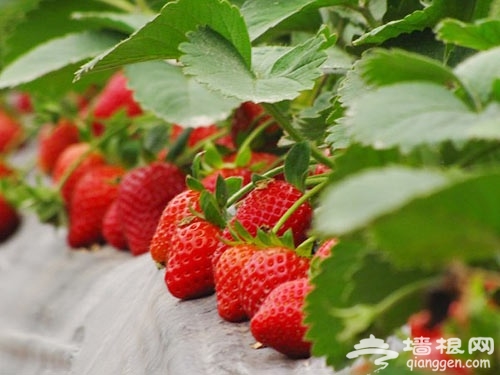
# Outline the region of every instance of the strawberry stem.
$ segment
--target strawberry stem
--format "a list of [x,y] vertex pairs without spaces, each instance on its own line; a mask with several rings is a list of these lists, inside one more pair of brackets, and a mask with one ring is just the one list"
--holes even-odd
[[[240,189],[227,200],[226,207],[229,207],[233,205],[237,202],[254,188],[254,184],[255,183],[251,182],[244,186]],[[271,178],[283,172],[284,166],[281,165],[274,168],[262,174],[262,176],[267,178]]]
[[[301,142],[305,140],[299,132],[294,128],[292,124],[288,118],[275,104],[269,103],[262,103],[262,105],[269,114],[279,123],[282,128],[293,140],[297,142]],[[320,150],[312,144],[310,146],[312,155],[314,159],[323,164],[333,169],[334,165],[333,161],[329,158]]]
[[326,185],[328,181],[325,180],[312,188],[302,195],[285,213],[275,225],[272,229],[272,232],[276,234],[279,230],[284,224],[291,216],[301,205],[321,191]]

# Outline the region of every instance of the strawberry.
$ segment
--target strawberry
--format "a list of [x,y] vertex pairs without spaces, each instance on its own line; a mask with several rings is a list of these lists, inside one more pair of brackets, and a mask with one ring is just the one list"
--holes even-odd
[[249,244],[240,244],[230,248],[222,254],[214,270],[215,285],[217,300],[217,307],[219,315],[224,319],[231,322],[236,322],[245,320],[247,316],[240,302],[240,292],[239,287],[241,276],[241,270],[245,264],[258,249],[256,246]]
[[301,278],[296,280],[285,282],[275,288],[266,298],[258,311],[251,320],[250,325],[251,332],[255,339],[266,346],[271,347],[291,358],[306,358],[310,356],[311,347],[311,343],[304,339],[307,328],[303,323],[304,317],[303,308],[305,297],[311,289],[311,287],[307,278]]
[[0,243],[5,241],[13,235],[19,227],[21,222],[21,218],[18,213],[14,206],[11,205],[4,197],[0,195]]
[[102,230],[103,217],[110,206],[117,196],[120,177],[124,174],[124,170],[120,167],[107,165],[103,165],[94,168],[86,173],[78,182],[75,187],[71,202],[68,238],[68,243],[72,248],[83,247],[87,247],[104,242]]
[[41,129],[38,138],[37,162],[40,169],[47,174],[51,173],[59,156],[68,146],[79,142],[79,135],[78,128],[73,123],[66,119],[60,119],[57,124],[45,124]]
[[309,269],[310,262],[309,258],[301,257],[296,254],[293,250],[283,247],[269,247],[255,252],[245,264],[241,270],[240,291],[240,301],[243,308],[248,317],[252,318],[258,310],[260,306],[269,293],[276,287],[284,282],[304,277],[306,277]]
[[[257,187],[244,198],[238,208],[233,220],[238,220],[243,226],[252,236],[256,235],[258,228],[268,232],[298,199],[302,197],[302,192],[286,181],[280,180],[266,180],[257,184]],[[291,228],[296,245],[304,240],[312,218],[312,207],[307,201],[297,208],[291,216],[285,222],[277,232],[278,236],[283,234]]]
[[139,255],[148,252],[151,241],[164,208],[170,200],[185,189],[185,175],[176,165],[166,162],[154,162],[149,165],[135,168],[129,171],[124,177],[120,185],[118,197],[118,209],[122,220],[124,232],[132,255]]
[[170,243],[172,235],[178,225],[189,220],[193,217],[192,211],[200,212],[201,210],[199,203],[200,193],[189,189],[187,189],[178,194],[168,202],[161,215],[150,244],[150,253],[153,260],[159,265],[165,265],[171,247]]
[[128,246],[123,229],[121,218],[118,211],[118,206],[116,198],[108,208],[104,216],[102,225],[103,227],[102,231],[105,241],[115,248],[119,250],[127,250]]
[[[257,183],[257,187],[240,201],[235,215],[230,221],[227,228],[223,231],[222,237],[227,240],[231,240],[230,230],[229,228],[234,226],[234,222],[237,221],[247,230],[250,235],[255,236],[258,230],[270,231],[290,207],[302,196],[302,192],[289,183],[283,180],[265,180]],[[287,230],[291,230],[294,238],[296,246],[306,238],[306,232],[309,227],[312,217],[312,207],[307,201],[299,206],[289,218],[284,223],[277,232],[278,235],[283,235]],[[214,265],[216,264],[221,255],[229,247],[222,241],[214,255]]]
[[[219,175],[224,178],[233,177],[241,177],[243,186],[251,182],[252,173],[261,173],[269,169],[278,159],[277,155],[261,152],[252,152],[249,162],[244,166],[225,167],[220,169],[215,170],[202,179],[202,183],[207,190],[214,192],[215,190],[216,182]],[[236,154],[231,154],[223,160],[228,163],[234,163],[236,158]]]
[[315,250],[314,256],[320,259],[324,259],[329,257],[332,253],[332,249],[338,242],[339,241],[335,238],[331,238],[326,240],[322,243],[321,244],[316,251]]
[[90,151],[90,144],[83,142],[79,142],[69,146],[61,153],[56,162],[53,169],[52,176],[54,182],[58,183],[68,172],[70,175],[63,184],[61,189],[61,193],[65,203],[69,206],[75,185],[84,174],[95,167],[105,164],[105,161],[102,155],[94,151]]
[[[188,147],[193,147],[204,141],[208,138],[216,134],[220,129],[215,123],[210,125],[197,127],[192,130],[189,136],[187,144]],[[173,124],[170,136],[170,141],[174,142],[186,128],[178,124]],[[230,136],[223,136],[214,141],[218,145],[224,146],[229,149],[235,149]]]
[[183,300],[201,297],[211,294],[214,290],[214,278],[212,264],[212,255],[219,241],[220,228],[204,219],[196,218],[186,224],[178,226],[172,235],[171,240],[171,246],[167,262],[165,277],[165,282],[168,289],[173,296]]
[[30,94],[26,92],[16,92],[12,94],[12,102],[13,106],[18,113],[23,114],[27,114],[32,113],[34,109],[33,106],[32,100]]
[[100,135],[104,130],[104,125],[99,120],[105,119],[109,118],[120,110],[125,110],[128,117],[133,117],[142,114],[142,109],[138,103],[134,100],[132,91],[127,88],[127,80],[122,71],[118,71],[110,78],[95,100],[93,110],[93,115],[96,120],[92,125],[92,128],[95,135]]
[[0,153],[7,153],[18,147],[22,143],[24,135],[24,131],[20,123],[18,122],[11,116],[7,112],[0,110]]
[[[234,145],[240,145],[249,134],[258,127],[263,125],[272,119],[272,117],[266,114],[263,107],[260,104],[248,101],[243,103],[235,110],[231,124],[231,134]],[[258,137],[252,141],[251,146],[252,150],[268,150],[276,148],[277,142],[280,138],[282,134],[281,129],[277,123],[273,123]]]

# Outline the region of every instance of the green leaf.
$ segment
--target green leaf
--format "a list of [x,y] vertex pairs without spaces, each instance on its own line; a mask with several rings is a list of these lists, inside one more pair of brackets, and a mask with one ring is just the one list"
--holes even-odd
[[[47,74],[61,69],[71,64],[74,64],[93,56],[114,45],[118,40],[116,36],[110,34],[88,31],[57,38],[36,47],[20,57],[5,68],[0,74],[0,88],[14,87],[37,79]],[[73,77],[68,77],[70,82]]]
[[378,169],[369,169],[346,178],[326,189],[321,198],[321,202],[315,212],[314,230],[325,237],[333,237],[350,233],[361,230],[378,218],[394,211],[420,196],[425,196],[445,186],[450,183],[449,179],[444,175],[435,171],[414,169],[397,166]]
[[454,260],[459,260],[467,262],[492,259],[498,256],[500,245],[500,199],[496,187],[500,182],[500,174],[494,173],[467,178],[434,191],[427,196],[422,196],[386,216],[382,217],[373,224],[371,229],[372,237],[398,267],[413,267],[417,264],[422,267],[439,269]]
[[267,0],[248,0],[241,6],[241,12],[248,26],[248,30],[251,40],[255,40],[269,30],[273,28],[294,15],[312,7],[317,8],[321,7],[348,4],[353,5],[357,5],[357,1],[352,0],[280,0],[271,2]]
[[309,166],[310,162],[311,152],[309,144],[307,142],[295,143],[287,154],[284,164],[284,172],[286,181],[295,186],[298,190],[304,191],[305,187],[305,179],[308,173]]
[[500,45],[500,20],[496,19],[485,19],[477,21],[473,24],[469,23],[465,23],[455,19],[445,19],[438,24],[435,31],[437,39],[449,44],[453,44],[478,50],[486,50]]
[[374,44],[379,44],[405,33],[410,33],[414,31],[420,31],[429,27],[434,27],[439,20],[447,16],[450,17],[460,18],[461,16],[468,15],[470,10],[469,8],[473,6],[475,2],[470,2],[467,4],[459,4],[453,0],[433,0],[430,5],[421,10],[417,10],[407,15],[401,19],[390,21],[366,33],[357,39],[353,41],[353,45]]
[[455,73],[474,95],[480,99],[482,103],[486,103],[491,97],[493,89],[494,81],[500,78],[500,46],[489,50],[477,53],[459,64],[454,70]]
[[91,70],[99,70],[113,68],[128,64],[151,60],[172,59],[178,58],[180,54],[178,49],[179,45],[187,40],[186,33],[193,30],[202,25],[208,25],[233,45],[247,67],[251,65],[251,46],[245,23],[238,9],[226,1],[216,0],[181,0],[173,2],[168,2],[157,16],[143,27],[135,32],[128,38],[83,66],[78,72],[77,77]]
[[398,49],[390,50],[378,48],[369,51],[360,61],[360,68],[363,79],[370,85],[382,86],[404,81],[428,81],[433,82],[447,86],[457,85],[458,81],[452,70],[440,62],[417,53],[413,53]]
[[128,80],[129,87],[134,91],[134,98],[140,103],[143,108],[152,112],[158,117],[170,122],[194,127],[207,125],[227,118],[232,110],[239,102],[209,91],[192,78],[185,76],[182,72],[182,68],[163,61],[150,61],[127,66],[125,70]]
[[314,80],[321,75],[320,67],[327,60],[323,49],[329,40],[323,31],[315,37],[295,47],[274,49],[270,48],[259,49],[253,56],[254,63],[252,69],[246,65],[243,58],[232,44],[221,35],[209,28],[205,27],[189,34],[190,42],[181,44],[180,48],[184,54],[181,58],[181,62],[185,65],[184,72],[189,75],[194,75],[198,81],[206,85],[211,89],[225,95],[237,98],[242,101],[267,102],[272,103],[297,97],[301,91],[311,89],[314,85]]
[[215,196],[207,190],[202,190],[200,197],[200,205],[204,215],[205,219],[211,223],[220,227],[221,228],[225,228],[226,222],[220,208],[217,203]]
[[353,139],[363,144],[372,146],[379,149],[386,148],[399,147],[404,152],[408,152],[416,146],[425,144],[434,145],[447,141],[459,143],[472,138],[473,128],[485,122],[490,122],[498,115],[497,111],[486,111],[479,113],[471,112],[465,104],[449,91],[445,87],[430,83],[420,82],[416,83],[402,83],[382,87],[353,100],[351,107],[346,112],[346,116],[343,120]]
[[145,149],[152,153],[156,154],[162,150],[169,141],[169,127],[165,124],[158,124],[146,130],[143,141]]
[[325,134],[329,123],[340,117],[342,113],[342,109],[339,102],[336,101],[332,104],[334,92],[326,91],[317,97],[312,106],[308,107],[301,111],[294,121],[294,126],[297,128],[304,138],[313,141],[320,141],[324,140]]
[[71,15],[72,19],[79,21],[86,21],[90,23],[94,23],[100,27],[111,29],[128,34],[130,34],[142,27],[148,22],[152,20],[153,16],[142,14],[131,14],[111,12],[76,12]]
[[341,241],[335,246],[334,253],[320,264],[319,271],[312,280],[314,287],[307,297],[305,309],[306,313],[305,323],[310,326],[306,337],[313,342],[312,352],[316,356],[326,356],[327,362],[339,371],[349,363],[345,355],[353,350],[353,346],[360,338],[373,334],[384,338],[393,332],[392,330],[404,324],[410,314],[420,308],[418,293],[423,279],[428,277],[427,273],[412,270],[404,271],[397,270],[378,253],[370,252],[365,245],[355,240]]
[[0,28],[0,40],[5,39],[5,43],[0,44],[0,52],[6,65],[10,63],[28,50],[33,48],[38,45],[67,34],[76,33],[96,29],[97,25],[89,23],[84,20],[77,22],[71,18],[71,14],[76,11],[110,11],[112,8],[100,1],[94,0],[45,0],[41,1],[27,0],[3,0],[1,2],[16,3],[17,11],[25,13],[20,15],[19,21],[12,22],[9,18],[9,12],[13,10],[0,9],[0,24],[4,21],[9,24],[5,26],[8,28],[6,35]]

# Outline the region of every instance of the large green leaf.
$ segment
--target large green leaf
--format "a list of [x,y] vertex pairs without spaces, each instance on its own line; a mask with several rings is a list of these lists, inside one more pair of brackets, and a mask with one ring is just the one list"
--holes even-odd
[[244,17],[248,27],[248,30],[251,40],[255,40],[270,29],[276,26],[287,19],[309,7],[319,8],[320,7],[349,4],[350,5],[357,5],[357,0],[279,0],[275,1],[261,0],[247,0],[241,8],[241,12]]
[[500,174],[494,173],[470,178],[444,187],[441,191],[434,191],[431,195],[418,198],[396,211],[373,222],[371,231],[373,240],[389,254],[391,259],[399,266],[412,267],[417,263],[421,267],[435,268],[439,269],[454,260],[469,261],[492,259],[497,256],[500,248],[500,198],[497,187],[500,183]]
[[357,39],[353,41],[353,45],[372,44],[379,44],[405,33],[410,33],[414,31],[419,31],[429,27],[434,27],[441,18],[448,17],[454,17],[456,18],[469,17],[475,4],[475,0],[464,3],[459,3],[453,0],[435,0],[423,9],[414,11],[401,19],[390,21],[366,33]]
[[325,356],[328,363],[338,370],[349,364],[346,354],[353,350],[353,346],[361,337],[366,338],[371,334],[384,338],[391,334],[392,330],[402,326],[406,322],[409,315],[422,307],[418,295],[428,283],[429,274],[419,271],[401,271],[396,269],[378,253],[368,251],[365,245],[359,241],[342,241],[333,248],[333,255],[320,264],[320,271],[312,280],[314,287],[307,297],[305,306],[306,316],[305,320],[309,327],[306,337],[313,342],[313,354],[317,356]]
[[[34,5],[35,1],[23,0],[15,0],[25,13],[22,22],[11,27],[7,35],[0,35],[0,39],[5,38],[6,41],[5,46],[0,52],[3,55],[5,64],[7,64],[18,58],[28,50],[33,48],[38,45],[67,34],[82,32],[88,30],[95,29],[99,26],[85,21],[86,20],[76,21],[71,18],[71,13],[79,11],[94,11],[98,12],[105,11],[109,11],[113,8],[101,1],[95,0],[47,0],[37,1],[38,5],[35,9],[31,9]],[[4,11],[0,11],[0,19],[4,18]]]
[[194,126],[207,125],[226,118],[239,102],[234,100],[219,96],[217,93],[211,92],[199,84],[195,80],[184,75],[181,68],[162,61],[153,61],[128,65],[126,69],[129,85],[134,91],[134,96],[144,109],[149,110],[164,120],[188,126]]
[[406,81],[428,81],[449,86],[456,85],[458,80],[453,71],[440,62],[417,53],[413,53],[398,49],[389,50],[385,49],[377,48],[364,55],[360,62],[360,68],[364,79],[367,83],[379,86]]
[[71,15],[72,19],[80,21],[86,21],[89,23],[94,23],[98,26],[115,30],[128,34],[132,33],[143,26],[153,18],[153,16],[144,14],[128,14],[112,12],[76,12]]
[[[80,62],[93,56],[113,46],[118,40],[117,36],[111,34],[89,31],[87,32],[77,33],[54,39],[36,47],[20,57],[5,68],[0,74],[0,88],[14,87],[37,79],[48,74],[64,68],[69,65]],[[67,81],[71,82],[73,77],[69,76]]]
[[453,44],[479,50],[486,50],[500,45],[500,20],[496,19],[485,19],[477,21],[474,23],[465,23],[455,19],[445,19],[438,24],[436,28],[436,37],[446,43]]
[[477,53],[461,63],[454,69],[455,73],[474,95],[483,103],[487,102],[490,99],[493,92],[494,82],[500,78],[500,47],[496,47],[488,50]]
[[251,46],[244,20],[240,13],[238,8],[223,0],[180,0],[167,3],[156,17],[134,33],[128,38],[83,66],[79,71],[77,76],[91,70],[98,70],[107,69],[138,62],[153,60],[178,58],[180,54],[178,46],[187,40],[186,33],[195,30],[200,26],[209,26],[218,33],[232,45],[241,57],[242,61],[248,68],[251,64]]
[[352,138],[360,143],[378,148],[391,148],[397,146],[405,153],[420,145],[435,145],[448,141],[452,141],[458,144],[476,137],[475,127],[481,128],[484,124],[493,121],[498,121],[499,112],[497,107],[491,107],[486,111],[479,113],[473,112],[449,90],[442,86],[431,83],[418,82],[414,83],[401,83],[382,87],[369,92],[352,101],[350,108],[346,112],[346,116],[343,120]]
[[447,177],[437,171],[413,169],[395,166],[378,169],[369,169],[353,175],[328,188],[322,198],[321,203],[315,212],[314,230],[324,236],[338,236],[361,230],[370,225],[373,221],[382,216],[391,213],[419,196],[426,195],[450,183]]
[[252,68],[246,65],[244,59],[233,45],[221,35],[206,26],[188,34],[190,42],[181,44],[180,49],[185,54],[181,57],[181,61],[185,66],[184,73],[195,76],[197,80],[205,84],[211,89],[219,92],[224,95],[237,98],[243,101],[266,102],[276,102],[297,97],[301,91],[311,89],[314,85],[314,80],[321,75],[320,66],[326,61],[325,44],[330,43],[329,36],[323,32],[301,44],[294,47],[285,48],[281,47],[275,48],[264,47],[260,49],[254,48]]

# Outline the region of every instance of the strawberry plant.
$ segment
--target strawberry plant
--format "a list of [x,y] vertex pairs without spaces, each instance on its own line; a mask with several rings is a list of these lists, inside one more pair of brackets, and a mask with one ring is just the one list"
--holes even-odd
[[[323,243],[329,244],[300,276],[281,280],[309,277],[296,296],[282,296],[291,286],[280,288],[265,312],[250,311],[255,317],[270,315],[269,321],[252,323],[258,337],[273,338],[266,344],[293,356],[323,356],[336,371],[351,365],[361,374],[377,369],[368,357],[360,366],[346,356],[363,337],[416,338],[410,331],[462,340],[461,360],[488,359],[489,367],[472,369],[479,374],[498,374],[500,363],[499,353],[467,352],[467,340],[484,336],[500,342],[499,310],[500,184],[500,1],[402,0],[262,0],[90,1],[37,0],[0,4],[0,86],[3,106],[7,108],[10,93],[29,93],[34,115],[18,111],[18,119],[39,124],[55,111],[65,119],[64,100],[75,96],[91,100],[88,109],[74,116],[91,155],[99,155],[98,165],[113,159],[97,146],[129,156],[128,176],[151,167],[152,159],[169,166],[162,183],[153,179],[128,194],[126,205],[119,203],[108,222],[122,215],[125,225],[106,229],[119,245],[137,254],[145,252],[152,237],[151,258],[166,268],[166,281],[180,298],[200,297],[213,292],[224,272],[216,263],[231,256],[235,246],[285,247],[309,265],[309,256]],[[262,332],[276,326],[278,300],[291,300],[294,322],[305,332],[299,353],[280,340],[286,331]],[[424,369],[408,369],[410,353],[402,352],[385,370],[386,374],[425,373]],[[246,319],[240,303],[233,294],[230,307],[219,307],[228,321]],[[102,104],[102,93],[118,75],[123,96],[116,96]],[[2,150],[6,158],[22,145],[19,137],[11,137]],[[186,258],[200,263],[204,275],[180,268]],[[274,155],[256,168],[252,158],[258,152]],[[169,197],[145,209],[157,190]],[[57,16],[57,25],[48,29],[44,21],[48,13]],[[241,270],[250,256],[236,255]],[[194,193],[183,192],[185,174]],[[67,173],[60,185],[72,182]],[[211,243],[208,250],[199,246],[205,241]],[[136,215],[126,210],[137,204]],[[220,290],[232,289],[221,281]],[[120,185],[118,196],[128,189]],[[264,250],[253,249],[259,258]],[[261,191],[274,188],[267,196]]]

